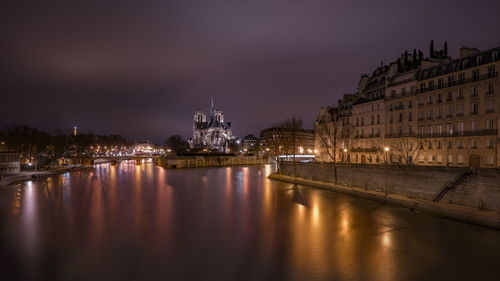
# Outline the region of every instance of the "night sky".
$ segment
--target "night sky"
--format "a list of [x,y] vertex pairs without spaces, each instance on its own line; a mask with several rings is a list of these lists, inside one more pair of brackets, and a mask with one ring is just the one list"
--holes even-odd
[[13,124],[27,124],[53,133],[59,128],[69,133],[73,125],[77,124],[81,131],[102,134],[119,134],[132,139],[149,139],[158,143],[176,132],[188,138],[192,129],[192,113],[195,108],[208,109],[213,94],[216,107],[224,110],[227,120],[232,121],[235,134],[243,136],[249,133],[258,134],[260,130],[293,115],[302,117],[306,126],[311,127],[320,107],[334,104],[343,93],[355,91],[360,74],[370,72],[384,60],[390,62],[406,49],[421,48],[427,57],[429,41],[434,38],[437,49],[447,40],[451,55],[457,57],[459,47],[466,45],[486,49],[500,46],[500,1],[364,1],[309,0],[297,1],[288,0],[244,1],[227,0],[131,1],[85,0],[81,1],[3,1],[0,8],[0,91],[1,95],[0,128]]

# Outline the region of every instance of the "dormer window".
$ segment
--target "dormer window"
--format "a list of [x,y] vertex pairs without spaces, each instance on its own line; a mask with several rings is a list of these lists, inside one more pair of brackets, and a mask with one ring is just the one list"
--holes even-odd
[[463,60],[462,63],[462,67],[464,70],[467,66],[467,60]]
[[479,56],[476,58],[476,64],[479,65],[481,64],[482,58],[483,57]]
[[498,58],[498,52],[496,51],[497,52],[493,52],[492,57],[492,61],[496,61]]

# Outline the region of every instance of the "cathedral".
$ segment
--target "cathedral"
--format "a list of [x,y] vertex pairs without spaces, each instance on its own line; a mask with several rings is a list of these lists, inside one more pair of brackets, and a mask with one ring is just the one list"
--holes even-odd
[[193,121],[193,135],[189,142],[190,148],[194,149],[214,151],[225,153],[230,153],[229,144],[234,140],[231,129],[231,122],[224,121],[224,116],[222,110],[214,110],[213,99],[212,100],[210,113],[207,120],[207,115],[200,109],[195,110]]

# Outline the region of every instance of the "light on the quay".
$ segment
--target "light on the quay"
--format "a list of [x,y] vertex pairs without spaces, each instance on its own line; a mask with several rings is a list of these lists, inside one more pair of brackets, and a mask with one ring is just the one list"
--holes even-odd
[[386,146],[385,148],[384,146],[384,151],[387,152],[391,149],[390,148]]
[[348,153],[346,152],[348,151],[345,147],[343,151],[344,153]]

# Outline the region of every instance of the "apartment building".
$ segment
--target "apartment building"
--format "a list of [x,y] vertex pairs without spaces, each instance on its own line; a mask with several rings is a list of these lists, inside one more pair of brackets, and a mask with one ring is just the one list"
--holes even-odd
[[[448,57],[446,43],[443,50],[435,51],[431,48],[429,57],[424,59],[421,51],[412,55],[404,54],[396,61],[376,69],[370,76],[363,75],[358,85],[358,92],[349,96],[350,103],[349,134],[345,134],[344,146],[338,154],[346,162],[364,164],[410,164],[434,166],[500,167],[499,141],[500,111],[499,99],[500,83],[498,72],[500,65],[500,47],[484,51],[465,47],[460,49],[460,58],[452,59]],[[329,112],[339,115],[332,120],[340,119],[342,110],[333,108]],[[338,102],[345,107],[345,97]],[[324,160],[320,152],[318,159]]]
[[500,66],[500,47],[481,52],[472,48],[462,48],[460,58],[441,65],[423,69],[418,78],[418,117],[417,121],[418,135],[422,143],[422,150],[418,157],[417,164],[421,165],[436,166],[499,167],[498,146],[499,135],[498,131],[500,111],[498,70]]

